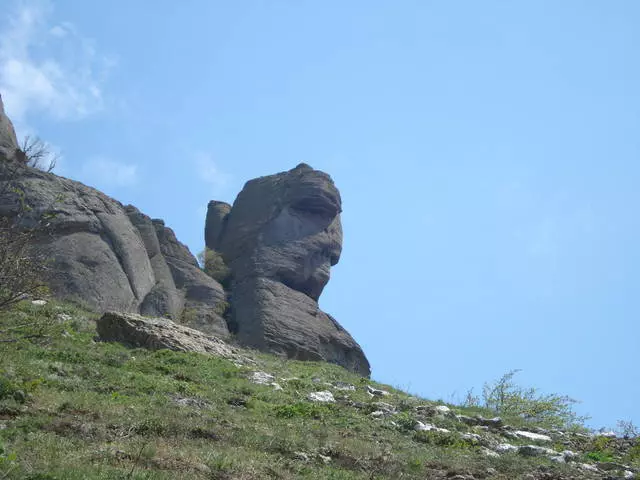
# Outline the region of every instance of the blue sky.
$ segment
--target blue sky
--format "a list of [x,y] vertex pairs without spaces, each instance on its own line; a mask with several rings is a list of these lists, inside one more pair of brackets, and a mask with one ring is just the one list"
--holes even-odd
[[431,398],[462,399],[468,389],[520,367],[519,382],[582,400],[577,411],[592,415],[591,426],[614,426],[618,419],[640,420],[640,314],[640,61],[640,3],[633,1],[372,1],[266,1],[222,2],[205,0],[140,2],[10,1],[0,15],[0,92],[20,134],[38,134],[62,154],[57,173],[85,182],[168,223],[195,254],[202,248],[205,207],[210,199],[232,201],[247,179],[289,169],[303,161],[331,173],[343,195],[344,252],[319,303],[345,326],[362,345],[372,364],[374,378]]

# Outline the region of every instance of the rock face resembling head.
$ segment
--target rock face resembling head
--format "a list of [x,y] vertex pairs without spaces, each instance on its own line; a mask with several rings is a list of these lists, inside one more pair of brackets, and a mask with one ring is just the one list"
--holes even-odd
[[[210,202],[205,231],[207,246],[221,253],[233,276],[232,299],[234,322],[238,338],[251,346],[281,352],[295,358],[323,359],[342,364],[368,376],[369,366],[360,348],[344,329],[318,309],[317,302],[330,277],[330,267],[338,263],[342,248],[341,197],[330,176],[302,163],[290,171],[248,181],[231,207],[220,202]],[[352,360],[345,352],[357,353]]]
[[[235,280],[240,280],[248,276],[256,276],[273,279],[317,301],[329,279],[330,267],[336,264],[340,257],[342,245],[342,231],[340,219],[341,205],[340,195],[329,175],[302,164],[292,170],[281,174],[260,178],[247,182],[222,226],[223,230],[213,245],[209,242],[208,246],[221,252],[233,271]],[[219,209],[219,202],[215,202],[216,209]]]

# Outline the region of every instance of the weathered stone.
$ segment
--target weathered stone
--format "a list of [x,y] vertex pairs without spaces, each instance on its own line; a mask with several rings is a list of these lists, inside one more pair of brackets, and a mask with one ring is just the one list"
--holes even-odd
[[328,391],[321,391],[317,392],[312,392],[308,394],[307,398],[311,401],[323,403],[334,403],[335,399],[332,393]]
[[227,216],[231,210],[231,205],[225,202],[217,201],[210,201],[208,205],[205,227],[205,243],[207,247],[216,250],[218,247],[218,240],[223,229]]
[[205,233],[207,247],[219,251],[232,272],[232,328],[241,344],[303,360],[323,360],[337,364],[365,376],[370,374],[369,364],[360,347],[346,331],[331,317],[320,310],[317,301],[329,278],[330,267],[339,261],[342,243],[342,232],[340,220],[341,202],[339,193],[329,176],[303,164],[289,171],[248,181],[227,214],[225,203],[210,202]]
[[[98,191],[80,183],[27,167],[3,171],[0,182],[12,181],[23,194],[23,202],[31,208],[19,218],[20,227],[38,227],[43,214],[53,214],[46,232],[42,233],[37,240],[39,248],[52,262],[48,282],[52,292],[57,297],[77,300],[103,311],[110,309],[129,311],[137,311],[138,307],[155,282],[152,268],[142,240],[119,203]],[[21,211],[20,195],[14,191],[4,192],[0,185],[0,215],[15,218]]]
[[551,442],[552,440],[551,436],[525,431],[520,430],[512,432],[516,437],[529,439],[530,440],[534,440],[547,442]]
[[167,262],[161,252],[159,243],[155,228],[150,218],[142,213],[135,207],[128,205],[125,210],[132,224],[137,228],[146,250],[154,273],[155,283],[151,290],[145,297],[140,307],[140,313],[149,316],[167,316],[175,320],[179,319],[184,307],[184,297],[177,289]]
[[250,375],[250,379],[253,383],[265,385],[271,384],[275,380],[274,376],[265,372],[259,371],[255,371]]
[[378,410],[388,413],[396,413],[396,410],[394,406],[390,404],[383,402],[372,402],[370,405]]
[[533,457],[538,456],[543,456],[554,457],[559,456],[557,452],[551,449],[535,445],[523,445],[518,447],[518,453],[524,456],[529,456]]
[[450,408],[445,405],[439,405],[435,406],[431,405],[420,405],[415,407],[416,412],[422,415],[430,417],[434,417],[434,416],[442,418],[447,417],[455,417],[455,415]]
[[[51,259],[48,282],[54,297],[78,301],[101,312],[109,310],[140,313],[179,319],[204,331],[221,336],[228,336],[228,328],[221,314],[226,308],[226,296],[221,286],[202,272],[192,254],[160,220],[155,222],[132,206],[126,207],[99,191],[75,181],[25,166],[24,153],[20,157],[14,128],[5,114],[0,100],[0,215],[14,219],[22,228],[37,228],[39,233],[35,243],[41,253]],[[46,216],[48,224],[46,229],[42,229],[42,219]]]
[[385,396],[389,395],[389,392],[384,390],[378,389],[375,388],[369,385],[367,385],[367,393],[372,396]]
[[230,334],[222,314],[226,308],[226,295],[221,285],[201,270],[196,259],[185,245],[178,241],[173,230],[167,228],[162,220],[153,220],[140,212],[134,207],[128,206],[127,211],[132,222],[138,229],[147,249],[156,277],[156,284],[141,306],[140,312],[147,315],[156,315],[169,311],[173,318],[179,318],[183,324],[220,337],[225,338]]
[[448,429],[440,428],[430,424],[425,424],[417,420],[414,426],[414,430],[419,431],[435,431],[443,433],[447,433],[451,432]]
[[344,329],[331,317],[320,310],[317,302],[300,292],[295,291],[276,281],[264,278],[249,278],[239,286],[234,284],[232,298],[234,323],[237,327],[236,336],[239,342],[244,345],[301,360],[326,361],[338,364],[363,375],[369,375],[368,363],[363,363],[363,355],[358,345]]
[[234,349],[218,338],[188,327],[176,324],[168,319],[146,318],[136,314],[129,313],[107,312],[97,322],[97,332],[101,341],[118,342],[134,348],[142,347],[152,350],[166,349],[185,352],[198,352],[231,359],[239,358]]
[[[117,201],[94,189],[74,181],[22,165],[16,161],[0,165],[0,215],[15,219],[22,228],[39,228],[35,244],[44,256],[51,259],[47,282],[54,296],[59,298],[78,301],[101,312],[112,310],[183,319],[186,323],[222,337],[229,335],[226,323],[220,315],[226,302],[223,288],[200,270],[195,259],[184,245],[180,244],[171,230],[155,224],[146,216],[133,207],[124,207]],[[41,229],[41,220],[44,215],[52,215],[45,230]],[[13,188],[3,188],[8,182],[17,187],[21,194]],[[21,202],[30,207],[25,213]]]
[[516,452],[518,451],[518,447],[507,443],[500,443],[502,444],[498,444],[495,448],[495,451],[499,453],[505,453]]

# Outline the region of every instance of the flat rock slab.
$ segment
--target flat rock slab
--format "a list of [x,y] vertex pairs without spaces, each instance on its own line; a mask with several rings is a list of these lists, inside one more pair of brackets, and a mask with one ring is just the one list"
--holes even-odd
[[240,359],[237,351],[221,340],[197,330],[179,325],[167,319],[149,318],[137,314],[114,312],[106,312],[97,322],[97,332],[101,341],[121,343],[131,347],[140,347],[152,350],[167,349],[175,351],[204,353],[225,358]]

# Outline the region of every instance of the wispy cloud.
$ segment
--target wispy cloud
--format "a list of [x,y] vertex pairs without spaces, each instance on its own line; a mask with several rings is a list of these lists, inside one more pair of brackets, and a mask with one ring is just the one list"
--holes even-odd
[[24,124],[29,114],[45,114],[57,119],[71,120],[81,118],[103,109],[103,85],[106,73],[115,63],[113,59],[98,53],[91,40],[81,35],[71,23],[66,22],[58,24],[51,22],[53,3],[48,0],[15,1],[13,10],[9,9],[6,20],[0,27],[0,88],[7,112],[16,124]]
[[97,156],[92,158],[83,165],[81,172],[81,176],[82,180],[95,186],[100,187],[128,187],[133,186],[138,182],[137,171],[137,165],[133,164],[115,161],[105,157]]
[[196,172],[199,179],[207,183],[217,190],[223,190],[228,186],[231,179],[230,175],[221,171],[214,160],[212,155],[200,152],[195,155]]

